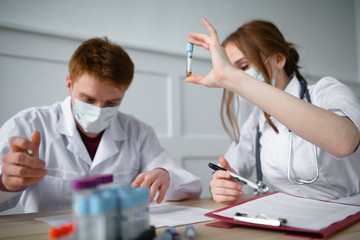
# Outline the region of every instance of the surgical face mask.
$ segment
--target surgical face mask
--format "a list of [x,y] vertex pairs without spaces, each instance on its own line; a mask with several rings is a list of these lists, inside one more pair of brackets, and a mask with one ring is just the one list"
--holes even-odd
[[262,82],[265,82],[265,80],[262,74],[263,73],[258,72],[255,67],[254,67],[247,69],[245,72],[252,77]]
[[119,107],[120,106],[100,108],[94,105],[83,102],[79,100],[74,97],[75,102],[75,106],[73,106],[73,113],[76,119],[84,131],[88,133],[99,133],[108,127],[113,119],[116,117]]
[[[261,72],[258,72],[256,68],[255,67],[251,67],[253,68],[250,68],[244,71],[247,73],[247,74],[256,79],[262,82],[266,82]],[[275,72],[272,77],[271,81],[271,85],[274,86],[275,86],[275,82],[276,80],[274,78],[277,73],[278,69],[278,67],[275,71]],[[268,62],[271,57],[268,57],[266,61],[263,63],[266,64]]]

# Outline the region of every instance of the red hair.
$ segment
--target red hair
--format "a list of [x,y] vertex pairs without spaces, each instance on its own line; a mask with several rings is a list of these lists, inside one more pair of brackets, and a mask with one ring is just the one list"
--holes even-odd
[[123,48],[113,43],[109,42],[107,38],[102,39],[100,38],[94,38],[83,42],[76,50],[71,58],[69,65],[69,72],[72,83],[76,82],[82,74],[87,73],[95,77],[101,81],[105,81],[121,89],[127,89],[132,81],[134,73],[134,65],[128,54],[127,54]]

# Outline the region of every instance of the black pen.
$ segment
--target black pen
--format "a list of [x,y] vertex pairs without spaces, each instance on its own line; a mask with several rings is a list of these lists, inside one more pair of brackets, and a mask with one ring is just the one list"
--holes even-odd
[[255,189],[258,189],[258,185],[232,172],[212,163],[209,163],[208,166],[212,169],[216,171],[219,170],[227,171],[230,175],[232,177],[241,183]]

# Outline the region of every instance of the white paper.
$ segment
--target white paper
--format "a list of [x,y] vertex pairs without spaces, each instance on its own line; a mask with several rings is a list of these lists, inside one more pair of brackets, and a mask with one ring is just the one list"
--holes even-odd
[[169,226],[176,226],[208,221],[214,220],[213,218],[207,217],[203,215],[212,211],[211,210],[202,208],[183,206],[184,205],[164,204],[159,204],[157,205],[150,205],[150,225],[155,226],[156,228],[160,227]]
[[360,206],[356,206],[336,203],[327,202],[316,200],[303,198],[281,193],[276,193],[263,197],[217,212],[212,213],[214,214],[233,219],[236,212],[245,213],[249,216],[255,216],[260,214],[264,214],[270,218],[283,218],[287,220],[286,226],[317,231],[327,227],[332,224],[341,220],[360,211]]
[[70,223],[73,220],[72,217],[74,215],[70,214],[66,214],[62,215],[58,215],[46,217],[36,218],[33,219],[36,220],[44,222],[52,226],[56,227]]
[[[155,205],[149,205],[150,217],[150,225],[155,226],[156,228],[160,227],[169,226],[176,226],[190,224],[198,222],[210,221],[215,219],[207,217],[203,215],[207,213],[212,211],[210,210],[201,208],[170,204],[159,204]],[[72,221],[72,214],[67,214],[65,215],[59,215],[39,218],[35,218],[35,220],[42,221],[50,225],[55,227],[66,224]]]

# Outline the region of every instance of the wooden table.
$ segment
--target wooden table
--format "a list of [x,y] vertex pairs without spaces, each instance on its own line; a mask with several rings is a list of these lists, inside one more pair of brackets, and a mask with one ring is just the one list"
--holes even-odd
[[[17,214],[0,216],[0,239],[40,240],[44,239],[48,239],[48,233],[50,226],[43,222],[34,220],[34,218],[58,215],[66,214],[70,214],[72,211],[56,211],[52,212],[45,212],[25,214]],[[300,239],[304,240],[306,238],[300,237],[287,236],[282,232],[253,228],[239,227],[228,229],[204,226],[207,223],[201,223],[193,224],[196,230],[197,239],[202,240],[214,240],[219,239],[223,240],[240,239],[271,239],[289,239],[291,240]],[[176,202],[168,202],[166,203],[198,207],[214,210],[225,207],[226,205],[216,203],[210,199],[198,199]],[[360,239],[360,221],[333,235],[328,239],[350,239],[348,240]],[[180,234],[184,234],[185,226],[179,226],[175,228]],[[165,227],[156,229],[157,235],[163,233],[166,228]]]

